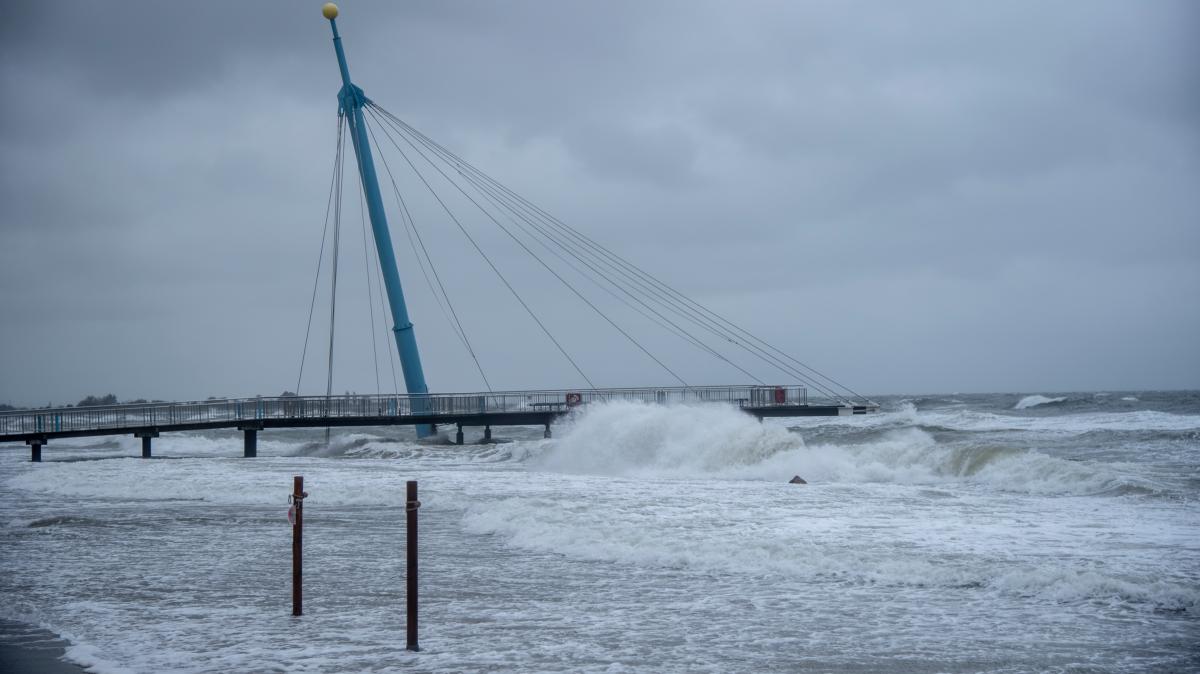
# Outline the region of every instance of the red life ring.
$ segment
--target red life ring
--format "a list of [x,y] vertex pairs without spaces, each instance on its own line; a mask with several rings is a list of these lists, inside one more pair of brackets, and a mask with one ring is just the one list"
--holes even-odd
[[581,404],[582,398],[581,394],[576,392],[571,392],[566,394],[565,399],[567,405],[572,407]]

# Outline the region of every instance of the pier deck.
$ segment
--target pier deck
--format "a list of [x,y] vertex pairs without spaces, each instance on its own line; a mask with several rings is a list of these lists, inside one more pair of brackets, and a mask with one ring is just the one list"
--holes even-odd
[[40,460],[41,448],[53,439],[91,436],[132,435],[142,439],[144,456],[150,456],[150,439],[166,432],[235,428],[245,433],[245,456],[256,456],[257,431],[278,428],[369,426],[432,424],[457,426],[456,441],[461,444],[463,427],[485,427],[485,437],[490,437],[490,426],[541,425],[550,438],[550,426],[557,418],[592,404],[615,401],[631,401],[655,404],[729,404],[757,417],[839,416],[868,413],[878,408],[872,404],[853,404],[843,401],[809,401],[806,388],[798,386],[712,386],[708,387],[597,389],[408,395],[359,395],[306,397],[296,396],[251,398],[12,411],[0,413],[0,443],[23,442],[30,445],[34,462]]

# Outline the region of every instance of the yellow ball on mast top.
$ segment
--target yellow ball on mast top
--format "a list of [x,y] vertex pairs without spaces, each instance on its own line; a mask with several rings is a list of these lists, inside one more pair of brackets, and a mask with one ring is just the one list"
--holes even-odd
[[335,19],[338,15],[338,8],[336,4],[329,2],[322,6],[322,13],[325,18],[331,20]]

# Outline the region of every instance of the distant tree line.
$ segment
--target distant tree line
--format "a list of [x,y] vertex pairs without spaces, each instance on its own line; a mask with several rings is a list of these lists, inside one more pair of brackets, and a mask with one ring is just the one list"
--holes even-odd
[[[59,407],[87,407],[106,406],[122,404],[140,404],[161,403],[166,401],[140,398],[123,401],[119,401],[115,394],[110,393],[103,395],[89,395],[73,405],[55,405],[48,402],[44,409]],[[35,407],[23,407],[0,403],[0,412],[13,411],[24,409],[39,409]],[[295,397],[298,395],[291,391],[285,390],[278,397]],[[208,396],[208,401],[224,399],[215,396]]]

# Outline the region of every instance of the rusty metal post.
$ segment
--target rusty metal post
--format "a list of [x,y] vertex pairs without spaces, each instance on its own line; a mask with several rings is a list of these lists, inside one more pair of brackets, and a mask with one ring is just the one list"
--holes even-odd
[[302,555],[303,533],[303,502],[308,493],[303,490],[303,476],[294,476],[294,489],[289,498],[292,504],[293,512],[293,547],[292,551],[293,563],[292,583],[293,607],[292,616],[303,616],[302,599]]
[[418,499],[418,481],[407,481],[406,488],[407,569],[406,579],[407,583],[406,591],[407,597],[407,637],[406,650],[413,651],[419,651],[418,638],[418,511],[421,505]]

